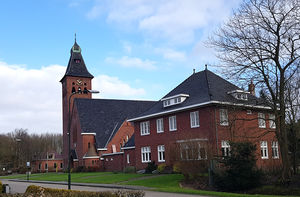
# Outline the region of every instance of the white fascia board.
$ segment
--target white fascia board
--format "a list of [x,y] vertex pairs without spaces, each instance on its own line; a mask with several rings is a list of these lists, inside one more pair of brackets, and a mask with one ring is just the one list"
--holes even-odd
[[122,150],[133,149],[136,147],[134,146],[130,146],[132,147],[123,147],[121,148]]
[[85,157],[84,155],[83,159],[99,159],[101,157],[97,156],[93,156]]
[[81,133],[81,135],[92,135],[96,136],[96,133],[83,133],[85,132]]
[[124,154],[124,152],[118,152],[114,153],[109,153],[103,154],[100,156],[110,156],[115,155]]
[[243,93],[250,94],[250,92],[242,90],[236,89],[238,90],[235,90],[227,92],[227,94],[238,93]]
[[99,148],[96,150],[101,151],[107,151],[107,148]]
[[189,95],[187,94],[179,94],[172,96],[161,99],[160,101],[162,101],[174,98],[179,97],[189,97]]
[[201,141],[208,141],[208,139],[206,138],[193,138],[195,139],[191,139],[179,140],[175,141],[178,143],[188,142]]
[[270,107],[256,105],[252,105],[242,104],[228,102],[212,101],[208,101],[210,102],[205,102],[192,105],[175,109],[162,112],[160,112],[148,115],[135,118],[127,120],[130,122],[137,121],[137,120],[141,120],[154,117],[157,116],[163,115],[171,113],[185,110],[197,107],[199,107],[211,104],[229,105],[238,106],[253,108],[262,109],[266,109],[270,110],[272,108]]
[[73,161],[78,161],[78,159],[73,159]]

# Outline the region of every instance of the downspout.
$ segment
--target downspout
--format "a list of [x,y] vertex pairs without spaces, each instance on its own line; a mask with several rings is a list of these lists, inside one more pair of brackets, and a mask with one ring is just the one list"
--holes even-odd
[[216,145],[217,155],[219,155],[219,151],[218,140],[218,127],[216,115],[216,108],[214,108],[215,123],[215,131],[216,141]]

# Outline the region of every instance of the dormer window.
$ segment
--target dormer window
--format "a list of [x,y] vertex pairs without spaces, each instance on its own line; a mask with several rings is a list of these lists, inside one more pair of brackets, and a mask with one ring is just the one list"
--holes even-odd
[[166,107],[174,105],[179,104],[185,101],[186,98],[190,96],[186,94],[179,94],[177,95],[176,95],[169,97],[161,99],[162,102],[163,100],[163,106]]
[[74,59],[75,63],[80,63],[82,61],[79,59]]
[[234,90],[230,92],[227,93],[229,94],[234,97],[234,98],[238,100],[242,100],[247,101],[248,99],[248,94],[250,93],[242,90]]

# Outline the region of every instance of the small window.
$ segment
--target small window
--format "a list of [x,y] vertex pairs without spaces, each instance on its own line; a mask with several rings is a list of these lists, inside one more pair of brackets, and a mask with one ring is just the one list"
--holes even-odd
[[86,94],[88,94],[88,92],[87,88],[84,88],[84,89],[83,93]]
[[230,145],[228,141],[222,141],[221,143],[222,155],[223,157],[230,156]]
[[252,112],[251,110],[247,110],[247,114],[249,115],[253,113]]
[[161,162],[165,162],[165,146],[163,145],[159,145],[158,148],[158,161]]
[[273,141],[272,144],[272,156],[274,159],[278,159],[279,157],[278,142],[279,141]]
[[191,112],[190,115],[190,122],[191,128],[195,128],[200,126],[199,121],[199,112],[197,111],[193,112]]
[[142,147],[141,150],[141,157],[142,163],[151,162],[151,151],[150,146],[146,147]]
[[72,87],[72,93],[76,93],[75,87]]
[[113,153],[116,153],[116,147],[114,143],[112,146],[112,149]]
[[79,59],[74,59],[75,63],[80,63],[82,61]]
[[150,133],[150,122],[148,121],[144,121],[146,122],[141,122],[140,125],[140,131],[142,136],[145,135],[149,135]]
[[261,158],[264,159],[268,159],[268,150],[267,141],[261,141]]
[[127,154],[127,164],[131,163],[130,162],[130,156],[131,155]]
[[90,149],[90,142],[88,142],[88,149]]
[[55,162],[54,164],[54,168],[56,169],[57,168],[57,164]]
[[81,88],[79,86],[78,90],[78,94],[81,94],[82,92]]
[[275,119],[275,115],[273,114],[269,114],[269,126],[270,128],[275,129],[276,128]]
[[161,133],[164,132],[163,122],[163,118],[159,118],[161,119],[157,119],[156,122],[157,129],[157,133]]
[[172,116],[170,117],[169,118],[169,131],[176,131],[177,130],[176,117],[177,116]]
[[38,168],[40,171],[41,169],[41,163],[39,163]]
[[220,109],[220,125],[224,126],[228,126],[228,113],[227,109]]
[[45,170],[48,170],[48,165],[49,164],[45,163]]
[[94,165],[94,160],[92,160],[92,165]]
[[63,163],[60,163],[60,167],[62,170],[63,166]]
[[263,113],[258,113],[258,124],[259,128],[266,128],[265,114]]

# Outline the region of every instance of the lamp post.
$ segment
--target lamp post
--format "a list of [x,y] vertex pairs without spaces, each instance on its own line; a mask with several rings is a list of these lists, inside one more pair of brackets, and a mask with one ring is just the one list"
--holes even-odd
[[[71,163],[71,133],[70,129],[71,125],[71,108],[70,110],[71,106],[71,99],[73,95],[77,94],[81,94],[84,92],[80,91],[76,91],[78,92],[73,92],[69,97],[69,106],[68,123],[68,128],[67,132],[68,138],[68,189],[71,190],[71,169],[70,171]],[[87,93],[96,94],[100,92],[96,90],[87,90]]]

